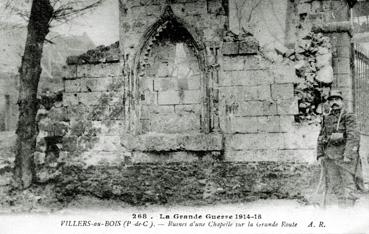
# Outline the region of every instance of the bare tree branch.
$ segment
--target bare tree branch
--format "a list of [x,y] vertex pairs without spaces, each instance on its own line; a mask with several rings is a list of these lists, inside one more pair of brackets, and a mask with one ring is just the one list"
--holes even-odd
[[[106,0],[49,0],[50,4],[53,8],[53,15],[49,23],[50,27],[55,26],[51,23],[58,22],[57,25],[66,23],[77,17],[81,16],[90,12],[102,4]],[[32,1],[24,0],[20,0],[16,1],[12,0],[7,0],[3,5],[2,10],[6,12],[9,16],[13,17],[17,17],[22,22],[26,23],[29,21],[30,7]]]
[[[21,19],[26,20],[27,24],[27,34],[24,51],[21,64],[19,71],[20,78],[18,103],[19,109],[19,115],[17,128],[16,132],[17,136],[17,141],[15,149],[15,166],[14,173],[18,186],[23,189],[30,187],[34,181],[35,177],[35,167],[33,157],[35,151],[36,139],[38,132],[36,117],[38,105],[37,96],[38,85],[43,66],[41,62],[45,42],[53,44],[51,40],[46,38],[49,34],[52,21],[66,22],[89,11],[94,9],[101,4],[105,0],[35,0],[31,1],[27,0],[18,0],[16,1],[6,0],[4,9]],[[49,70],[45,66],[44,71]]]

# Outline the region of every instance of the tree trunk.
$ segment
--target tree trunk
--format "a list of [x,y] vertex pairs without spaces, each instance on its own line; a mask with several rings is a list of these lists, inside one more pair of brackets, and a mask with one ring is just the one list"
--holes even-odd
[[19,93],[18,103],[19,107],[19,115],[18,124],[16,132],[17,136],[14,174],[20,188],[27,188],[32,184],[35,174],[33,156],[36,144],[36,138],[38,131],[36,120],[36,115],[38,107],[37,94],[38,85],[41,73],[41,60],[44,42],[49,30],[49,24],[53,14],[53,8],[50,3],[50,0],[33,0],[28,25],[28,30],[24,53],[19,71],[20,76]]

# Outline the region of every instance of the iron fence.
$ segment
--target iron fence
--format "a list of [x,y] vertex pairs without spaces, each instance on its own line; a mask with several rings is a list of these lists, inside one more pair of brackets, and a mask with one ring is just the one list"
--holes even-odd
[[365,135],[369,135],[369,53],[364,48],[357,44],[353,44],[353,60],[354,90],[354,109],[357,115],[360,132]]

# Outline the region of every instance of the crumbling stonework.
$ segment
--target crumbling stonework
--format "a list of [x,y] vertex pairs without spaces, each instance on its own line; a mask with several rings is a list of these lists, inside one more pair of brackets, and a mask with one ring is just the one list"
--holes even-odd
[[310,1],[300,0],[292,2],[290,7],[291,19],[289,22],[289,30],[287,33],[290,40],[290,44],[294,45],[312,31],[316,33],[320,33],[330,38],[332,57],[332,64],[334,79],[331,87],[339,88],[342,91],[348,110],[353,111],[353,87],[351,67],[351,44],[352,32],[350,20],[350,10],[355,1],[346,1],[334,0],[330,1],[326,0],[322,1]]
[[[45,141],[38,158],[42,162],[46,162],[48,152],[60,146],[57,160],[50,160],[48,168],[55,168],[52,179],[57,181],[57,192],[62,200],[81,194],[90,194],[102,198],[116,198],[135,204],[143,204],[147,202],[162,203],[184,199],[204,200],[208,198],[236,200],[244,196],[248,199],[267,198],[273,196],[280,198],[303,198],[306,184],[313,186],[317,179],[312,174],[315,166],[307,165],[315,160],[316,141],[319,127],[295,124],[295,116],[299,114],[299,104],[303,103],[295,90],[302,83],[296,74],[295,62],[306,58],[273,61],[264,54],[258,42],[247,30],[237,35],[229,31],[229,19],[227,1],[181,1],[137,1],[129,0],[120,2],[121,37],[119,43],[89,51],[83,55],[69,58],[64,83],[63,101],[54,104],[40,123],[40,129],[45,122],[57,127],[57,133],[52,140],[47,141],[48,127],[42,128],[38,146]],[[316,57],[330,54],[314,51],[307,67],[330,67],[329,62]],[[325,77],[317,76],[312,77],[314,82]],[[301,54],[318,47],[307,47]],[[245,188],[236,191],[229,195],[234,188]],[[63,107],[63,114],[57,111]],[[241,175],[235,177],[235,171]],[[293,56],[300,56],[299,52]]]
[[[311,161],[314,149],[312,145],[295,144],[289,143],[290,132],[302,132],[294,126],[294,115],[298,114],[298,104],[294,92],[294,86],[298,82],[293,64],[276,64],[266,60],[259,51],[258,41],[250,34],[236,35],[226,30],[227,18],[221,2],[211,5],[219,10],[210,10],[206,1],[188,2],[175,2],[169,4],[154,2],[143,5],[128,1],[126,5],[122,5],[122,21],[125,32],[120,43],[123,58],[121,63],[104,59],[104,56],[98,59],[90,58],[85,55],[69,59],[69,71],[65,81],[64,106],[71,110],[76,106],[83,105],[92,112],[101,103],[101,95],[112,90],[107,88],[114,80],[121,79],[121,86],[114,94],[115,98],[123,100],[116,105],[122,105],[120,136],[122,146],[128,154],[124,156],[135,162],[140,160],[147,161],[146,156],[154,151],[152,160],[156,161],[154,155],[180,151],[189,152],[209,152],[229,160],[250,160],[250,154],[255,161],[261,152],[270,152],[270,160],[279,160],[286,155],[285,160]],[[118,120],[113,118],[106,112],[103,119]],[[311,156],[305,158],[300,156],[301,151]],[[127,24],[140,25],[141,30]],[[116,109],[109,100],[106,105]],[[110,139],[113,143],[120,138],[115,137]],[[193,146],[197,139],[203,143]],[[97,48],[105,52],[113,49],[108,49]],[[90,52],[90,54],[101,54],[101,52]],[[138,24],[144,19],[149,22]],[[265,144],[264,138],[271,139]],[[296,134],[303,138],[305,134]]]

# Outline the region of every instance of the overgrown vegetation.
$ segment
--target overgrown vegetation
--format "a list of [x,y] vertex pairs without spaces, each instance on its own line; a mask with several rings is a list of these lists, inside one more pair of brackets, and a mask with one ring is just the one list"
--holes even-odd
[[325,110],[324,102],[326,102],[333,78],[332,60],[331,45],[328,37],[324,36],[320,33],[315,33],[311,32],[297,43],[296,48],[287,52],[285,56],[295,62],[296,74],[300,79],[300,81],[295,88],[295,95],[298,97],[299,113],[296,117],[297,122],[311,122],[316,120]]

